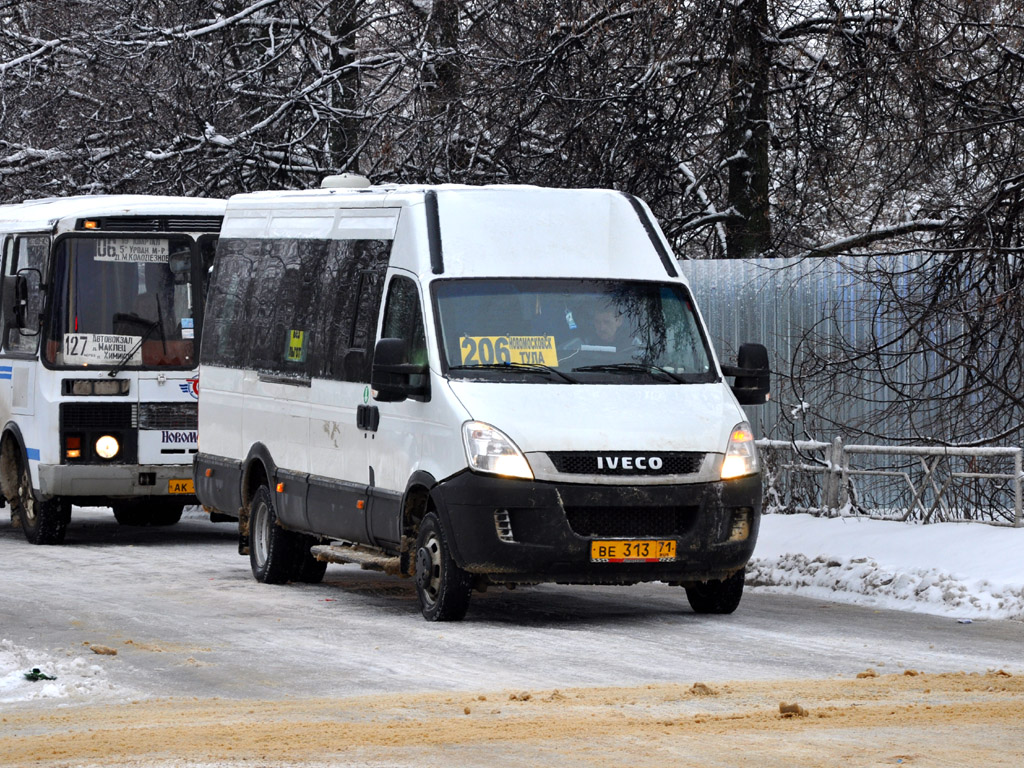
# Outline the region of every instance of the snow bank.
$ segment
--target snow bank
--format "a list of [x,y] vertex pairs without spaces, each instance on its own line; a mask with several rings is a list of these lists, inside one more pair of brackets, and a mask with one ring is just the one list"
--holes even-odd
[[[79,703],[85,699],[127,693],[119,690],[108,681],[103,669],[81,657],[75,657],[68,660],[57,660],[47,654],[19,647],[7,640],[0,638],[0,704],[41,699],[53,699]],[[27,680],[25,674],[35,669],[55,680]]]
[[953,616],[963,619],[983,618],[1024,620],[1024,529],[960,523],[915,524],[859,518],[817,518],[807,515],[764,515],[754,558],[748,567],[747,586],[774,592],[790,592],[827,600],[857,603],[876,607]]

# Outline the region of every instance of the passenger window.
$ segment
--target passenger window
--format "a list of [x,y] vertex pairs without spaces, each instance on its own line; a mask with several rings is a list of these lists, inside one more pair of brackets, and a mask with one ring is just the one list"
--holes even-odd
[[[14,238],[6,247],[4,276],[14,276],[23,270],[24,284],[27,291],[27,302],[24,314],[24,324],[21,328],[11,325],[4,329],[4,349],[11,352],[32,353],[37,347],[40,327],[39,322],[43,307],[43,293],[40,286],[45,277],[48,258],[50,238],[45,235]],[[13,295],[4,297],[11,302],[17,298]]]
[[397,275],[390,283],[382,331],[382,338],[398,338],[407,340],[409,344],[409,363],[421,365],[428,362],[423,320],[416,283],[411,279]]

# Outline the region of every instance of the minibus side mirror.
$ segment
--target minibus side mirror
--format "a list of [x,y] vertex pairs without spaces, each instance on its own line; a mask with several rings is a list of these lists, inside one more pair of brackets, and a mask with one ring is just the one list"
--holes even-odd
[[428,366],[409,363],[409,345],[405,339],[393,338],[382,338],[376,343],[371,375],[371,387],[374,391],[374,399],[381,402],[399,402],[411,397],[426,398],[429,394]]
[[770,375],[767,350],[764,345],[753,343],[740,344],[736,366],[722,366],[723,375],[736,377],[731,389],[741,405],[762,405],[770,398]]
[[28,282],[24,272],[29,271],[39,271],[32,269],[24,269],[13,275],[3,277],[3,293],[2,297],[4,321],[5,327],[13,327],[19,329],[26,329],[27,323],[28,293]]

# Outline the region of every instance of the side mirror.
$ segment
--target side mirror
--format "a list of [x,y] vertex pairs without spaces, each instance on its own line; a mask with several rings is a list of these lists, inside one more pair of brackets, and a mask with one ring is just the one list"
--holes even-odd
[[17,274],[3,277],[3,316],[5,327],[21,329],[25,329],[27,324],[28,292],[28,282],[23,270]]
[[409,363],[409,346],[407,340],[395,338],[383,338],[378,341],[375,348],[371,376],[371,388],[374,392],[374,399],[381,402],[399,402],[411,397],[428,398],[429,392],[428,366]]
[[184,284],[189,282],[191,275],[192,259],[190,251],[178,251],[171,254],[168,259],[168,267],[173,276],[174,284]]
[[745,343],[740,345],[736,366],[722,366],[723,375],[736,377],[731,389],[741,405],[762,405],[770,398],[770,374],[767,349],[763,344]]

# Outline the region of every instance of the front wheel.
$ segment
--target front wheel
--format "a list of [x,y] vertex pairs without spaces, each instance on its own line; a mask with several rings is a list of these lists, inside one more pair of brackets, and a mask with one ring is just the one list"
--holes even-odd
[[741,600],[744,586],[745,574],[745,568],[742,568],[731,576],[723,580],[711,580],[704,582],[697,582],[686,587],[686,593],[689,604],[695,613],[702,614],[731,614],[736,610]]
[[16,513],[20,520],[22,529],[26,538],[30,543],[40,545],[55,545],[63,542],[71,515],[71,504],[58,497],[42,501],[36,498],[27,464],[22,464],[18,477],[17,498],[12,501],[12,514]]
[[415,567],[415,580],[423,617],[429,621],[458,621],[465,616],[470,601],[472,582],[470,575],[456,564],[450,553],[440,521],[432,511],[424,517],[420,525],[416,546]]
[[303,558],[303,535],[285,529],[279,523],[271,494],[267,486],[260,486],[253,497],[249,515],[249,553],[252,572],[257,581],[269,584],[282,584],[294,579],[301,569]]

